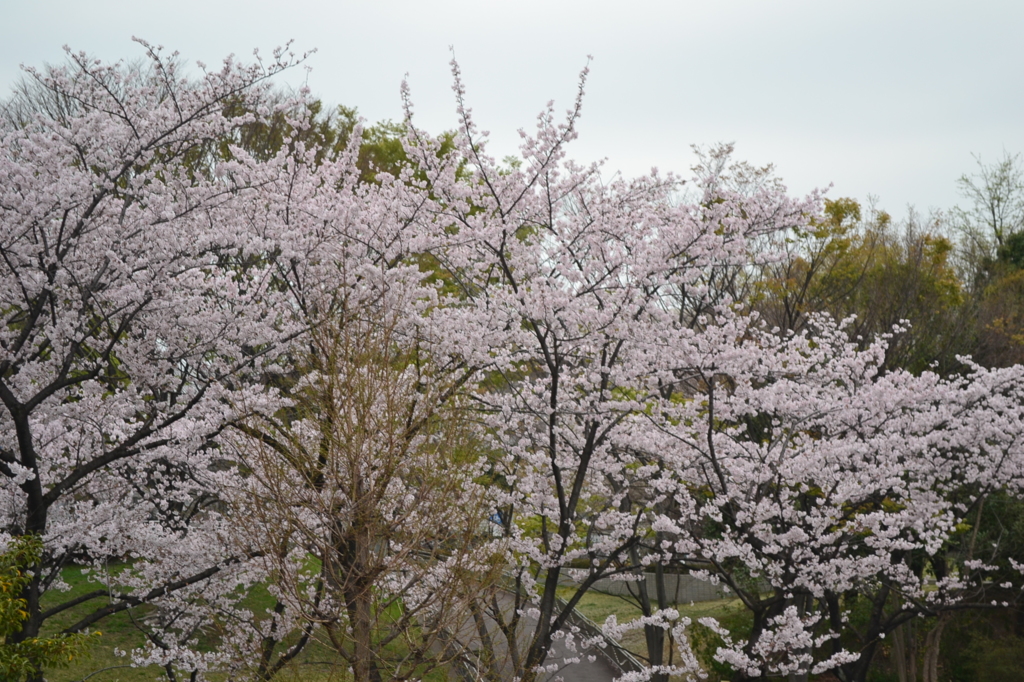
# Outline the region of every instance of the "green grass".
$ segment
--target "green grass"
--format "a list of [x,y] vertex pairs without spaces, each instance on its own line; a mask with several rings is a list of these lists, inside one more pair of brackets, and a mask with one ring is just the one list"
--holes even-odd
[[[140,607],[106,617],[91,629],[102,633],[97,642],[89,649],[88,656],[77,659],[67,668],[46,670],[46,677],[49,682],[147,682],[166,679],[163,669],[158,666],[136,668],[130,667],[130,657],[116,655],[114,650],[129,651],[145,645],[147,639],[135,624],[151,612],[151,607]],[[289,667],[281,671],[275,679],[281,682],[344,682],[350,678],[347,672],[348,665],[328,647],[314,641],[310,643]],[[42,607],[45,609],[97,589],[98,583],[89,579],[79,567],[64,569],[62,576],[71,589],[65,592],[52,591],[44,595]],[[47,620],[42,634],[54,634],[73,624],[103,604],[102,599],[95,599],[56,615]],[[244,605],[256,614],[273,607],[273,598],[264,588],[258,587],[250,591]],[[447,679],[443,671],[437,670],[424,678],[429,681]],[[227,675],[210,674],[208,678],[214,682],[227,682]]]
[[[92,629],[103,633],[96,644],[90,647],[88,655],[75,661],[66,669],[46,670],[46,678],[51,682],[74,682],[88,678],[90,682],[132,682],[155,679],[163,671],[155,665],[148,668],[131,668],[129,658],[115,656],[114,649],[126,651],[145,645],[145,637],[135,626],[132,619],[144,616],[148,610],[144,608],[112,615],[97,623]],[[98,588],[98,584],[88,579],[78,567],[63,570],[62,577],[71,587],[70,591],[64,592],[51,591],[44,595],[41,607],[45,609],[69,600]],[[47,620],[44,626],[43,634],[55,634],[74,623],[104,603],[99,598],[57,614]]]
[[[146,639],[135,623],[150,612],[150,607],[141,607],[107,617],[93,627],[103,634],[91,648],[89,656],[74,661],[69,668],[48,670],[45,677],[51,682],[146,682],[165,679],[163,670],[157,666],[131,668],[129,658],[115,655],[115,650],[127,651],[144,646]],[[313,641],[293,664],[276,678],[282,682],[343,682],[348,678],[346,664],[326,646]],[[637,618],[642,614],[636,604],[625,598],[589,591],[576,607],[582,614],[600,626],[612,614],[622,623]],[[727,623],[743,616],[743,605],[736,599],[676,605],[681,614],[695,620],[709,615]],[[75,567],[64,570],[63,577],[71,589],[66,592],[50,592],[43,598],[43,609],[96,589],[98,584]],[[98,598],[48,619],[43,634],[53,634],[72,624],[102,604]],[[265,589],[257,588],[251,591],[246,601],[246,607],[257,613],[273,606],[273,599]],[[643,630],[635,630],[626,634],[621,643],[626,649],[644,658],[648,657]],[[435,670],[427,679],[445,680],[446,676],[443,670]],[[559,597],[571,598],[573,588],[560,588]],[[209,675],[214,682],[227,679],[222,675]]]
[[[144,606],[109,616],[98,622],[92,629],[103,634],[89,650],[88,656],[77,659],[67,668],[46,670],[46,678],[51,682],[148,682],[166,679],[163,669],[158,666],[134,668],[130,664],[130,657],[116,655],[115,650],[130,651],[145,645],[146,638],[137,625],[152,609]],[[282,682],[346,682],[350,677],[347,664],[330,647],[312,640],[297,658],[277,675],[276,680]],[[98,583],[83,574],[81,568],[72,567],[64,570],[61,576],[71,589],[65,592],[52,591],[44,595],[42,607],[45,609],[97,589]],[[56,615],[46,621],[43,634],[54,634],[73,624],[103,604],[102,599],[95,599]],[[261,613],[273,607],[274,599],[264,587],[256,586],[247,595],[243,605],[254,613]],[[435,669],[422,678],[427,682],[442,682],[448,678],[445,670]],[[211,682],[228,682],[227,674],[209,674]],[[399,654],[400,645],[393,643],[386,650]]]

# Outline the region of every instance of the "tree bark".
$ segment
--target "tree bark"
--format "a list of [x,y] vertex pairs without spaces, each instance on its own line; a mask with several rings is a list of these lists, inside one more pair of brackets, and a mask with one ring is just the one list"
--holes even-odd
[[[663,665],[664,659],[665,629],[655,625],[644,625],[645,641],[648,653],[648,662],[650,666],[655,667]],[[633,565],[638,567],[640,579],[637,583],[637,597],[643,616],[651,616],[655,610],[651,600],[648,588],[646,574],[643,572],[638,549],[634,546],[630,551],[630,557]],[[662,566],[658,564],[656,568],[656,597],[658,601],[658,609],[667,608],[667,603]],[[658,673],[651,676],[651,682],[668,682],[668,676],[662,673]]]
[[938,682],[938,664],[942,634],[945,627],[950,618],[950,614],[944,613],[939,616],[935,625],[928,633],[925,640],[922,682]]
[[917,636],[915,624],[915,620],[910,620],[901,625],[893,631],[893,661],[895,665],[899,682],[917,682]]

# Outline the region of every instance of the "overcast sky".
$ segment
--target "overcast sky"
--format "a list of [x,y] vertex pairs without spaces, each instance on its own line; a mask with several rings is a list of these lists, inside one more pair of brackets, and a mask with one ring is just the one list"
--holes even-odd
[[288,79],[295,84],[306,80],[314,93],[330,103],[356,106],[368,120],[400,119],[399,83],[408,72],[420,127],[438,131],[456,127],[448,61],[454,48],[478,123],[492,134],[492,153],[499,157],[515,151],[518,128],[532,128],[537,113],[553,98],[559,112],[571,105],[580,69],[593,54],[580,135],[569,154],[581,162],[607,158],[607,168],[630,176],[656,167],[685,173],[693,161],[689,145],[735,141],[739,157],[759,165],[772,163],[795,194],[833,183],[829,196],[878,197],[880,207],[900,216],[910,204],[922,211],[957,204],[956,178],[975,169],[974,153],[989,161],[1024,150],[1024,5],[1020,0],[957,2],[938,0],[635,0],[631,2],[532,0],[245,1],[0,0],[0,92],[6,93],[20,76],[19,66],[63,61],[63,44],[106,60],[138,58],[143,54],[132,35],[180,52],[185,59],[215,65],[230,52],[248,59],[254,47],[266,51],[293,39],[295,51],[318,50],[307,62],[312,71],[295,70]]

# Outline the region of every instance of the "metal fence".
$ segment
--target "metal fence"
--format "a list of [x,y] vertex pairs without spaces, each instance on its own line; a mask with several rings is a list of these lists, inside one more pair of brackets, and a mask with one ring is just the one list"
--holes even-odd
[[[577,610],[572,608],[567,619],[569,624],[575,626],[589,638],[600,637],[606,645],[598,648],[598,654],[603,656],[622,674],[630,672],[640,672],[646,667],[627,650],[610,638],[605,636],[601,628]],[[568,604],[563,600],[558,598],[558,604],[561,610],[567,609]]]

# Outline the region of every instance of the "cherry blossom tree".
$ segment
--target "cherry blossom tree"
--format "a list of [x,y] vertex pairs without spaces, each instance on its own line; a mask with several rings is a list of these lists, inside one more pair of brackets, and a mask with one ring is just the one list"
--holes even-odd
[[[419,219],[442,224],[451,237],[431,250],[446,297],[437,316],[458,321],[434,325],[435,335],[449,335],[448,346],[467,365],[485,368],[485,381],[473,396],[481,408],[496,455],[492,469],[498,514],[511,541],[515,606],[509,611],[493,600],[488,613],[508,643],[517,677],[528,680],[559,662],[546,661],[554,639],[565,637],[570,611],[596,580],[624,571],[631,551],[650,530],[650,509],[629,506],[630,490],[647,483],[653,471],[630,465],[616,442],[635,414],[660,393],[650,387],[667,334],[699,345],[706,336],[691,305],[709,295],[705,274],[713,268],[743,268],[752,256],[748,241],[770,232],[806,224],[817,209],[815,200],[795,201],[786,197],[778,183],[767,182],[739,191],[712,171],[695,178],[692,203],[677,201],[680,180],[655,173],[632,181],[602,179],[600,166],[582,167],[565,160],[565,145],[575,137],[581,102],[579,98],[564,123],[557,123],[550,108],[540,116],[536,135],[524,135],[520,163],[505,167],[486,155],[486,136],[476,129],[455,70],[461,124],[455,153],[436,159],[437,142],[420,133],[410,139],[409,154],[428,181],[433,201]],[[556,588],[569,573],[580,585],[565,605],[556,600]],[[721,335],[715,341],[732,346],[733,341]]]
[[[670,342],[663,351],[665,358],[681,351],[656,386],[675,385],[674,396],[630,417],[634,425],[620,446],[638,465],[658,471],[647,490],[636,495],[655,510],[645,551],[648,562],[670,561],[724,584],[739,597],[754,617],[752,635],[738,639],[710,620],[701,624],[722,636],[716,659],[731,665],[742,677],[834,671],[844,680],[864,680],[879,642],[910,619],[968,608],[991,608],[1020,597],[1019,584],[990,585],[986,578],[998,569],[968,545],[967,552],[955,558],[966,523],[973,522],[981,499],[996,489],[1019,494],[1022,477],[1021,367],[991,372],[975,366],[968,376],[947,381],[929,373],[883,372],[885,339],[860,352],[841,326],[819,317],[813,334],[780,335],[757,325],[756,320],[735,315],[729,324],[707,329],[701,348]],[[688,623],[672,610],[661,611],[661,627],[676,628],[676,642],[685,642]],[[858,598],[870,612],[865,622],[850,622],[851,612]],[[732,346],[712,343],[710,337],[725,334]]]
[[[517,675],[527,680],[564,664],[547,658],[556,637],[586,646],[568,624],[570,610],[596,581],[607,576],[633,577],[644,567],[671,561],[723,582],[740,595],[754,616],[754,633],[740,642],[714,622],[705,624],[724,638],[715,655],[745,678],[833,670],[848,680],[862,680],[880,639],[911,617],[982,604],[985,562],[966,556],[960,571],[942,573],[933,591],[919,560],[936,567],[982,495],[1001,486],[1017,492],[1021,467],[1019,369],[997,374],[977,368],[956,381],[880,370],[884,338],[858,351],[841,324],[819,317],[812,333],[800,335],[765,328],[755,315],[740,315],[720,281],[739,282],[746,266],[774,256],[760,249],[763,237],[813,226],[821,199],[791,200],[780,183],[750,168],[729,182],[727,149],[709,156],[683,196],[677,178],[655,174],[631,181],[602,179],[600,166],[582,167],[565,159],[565,147],[576,135],[581,100],[559,124],[550,108],[540,116],[536,135],[523,134],[520,161],[506,166],[486,155],[486,135],[475,127],[456,66],[455,87],[461,124],[454,153],[437,159],[438,142],[414,131],[407,148],[432,195],[417,220],[442,225],[449,238],[429,250],[444,298],[433,333],[467,364],[484,370],[475,393],[492,447],[496,509],[510,542],[512,609],[492,600],[487,616],[507,642]],[[687,623],[662,608],[633,626],[674,630],[685,649]],[[875,609],[859,638],[848,622],[853,592],[869,600]],[[699,674],[697,659],[687,652],[676,666],[655,663],[650,675]],[[574,591],[564,604],[555,595],[563,577],[575,579]]]
[[[305,322],[297,318],[291,263],[309,255],[287,234],[286,222],[261,189],[286,175],[291,159],[281,155],[259,164],[241,151],[223,162],[210,150],[232,138],[240,125],[269,114],[267,79],[297,62],[284,51],[248,67],[228,58],[221,69],[205,71],[197,81],[184,76],[178,59],[144,43],[149,61],[144,69],[105,64],[71,52],[67,66],[26,73],[46,107],[5,117],[0,132],[0,392],[0,527],[5,535],[39,534],[44,540],[44,555],[24,593],[29,615],[16,639],[35,637],[46,619],[85,602],[96,606],[68,631],[82,631],[106,615],[210,585],[243,565],[222,538],[224,519],[216,500],[231,474],[211,440],[238,416],[236,405],[258,410],[275,404],[263,378],[284,367],[277,361]],[[41,595],[62,588],[61,570],[71,562],[104,563],[129,560],[125,569],[89,594],[42,609]],[[225,104],[243,101],[249,114],[236,118],[224,115]]]

